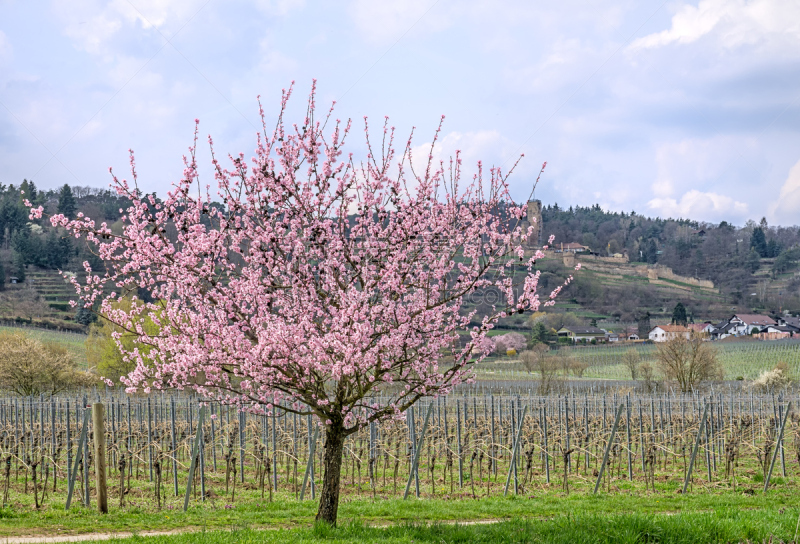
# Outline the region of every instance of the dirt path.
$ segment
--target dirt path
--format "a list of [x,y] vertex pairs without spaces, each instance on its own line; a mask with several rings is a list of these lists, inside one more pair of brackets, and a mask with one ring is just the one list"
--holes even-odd
[[[0,537],[0,544],[48,544],[101,541],[117,538],[128,538],[135,535],[141,537],[164,536],[200,532],[201,528],[189,528],[187,529],[177,529],[166,531],[148,531],[134,532],[100,533],[61,535],[18,536]],[[499,523],[507,519],[496,519],[472,520],[445,520],[433,522],[444,524],[479,525]],[[375,524],[374,527],[390,527],[391,523],[385,524]],[[267,530],[281,528],[277,527],[270,528],[259,527],[253,530]],[[225,530],[222,526],[207,530],[212,531]]]
[[113,538],[127,538],[135,535],[142,536],[153,536],[172,535],[185,533],[198,532],[198,529],[177,529],[168,531],[144,531],[140,532],[98,533],[66,535],[32,536],[26,536],[4,537],[0,539],[0,543],[5,544],[42,544],[98,541],[109,540]]

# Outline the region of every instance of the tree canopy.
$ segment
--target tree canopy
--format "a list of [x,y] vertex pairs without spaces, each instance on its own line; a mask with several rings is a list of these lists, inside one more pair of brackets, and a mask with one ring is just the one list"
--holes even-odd
[[[226,168],[216,159],[212,160],[222,206],[214,206],[210,190],[200,185],[194,145],[186,162],[184,176],[162,202],[137,190],[135,164],[131,156],[132,182],[113,177],[119,195],[131,201],[118,232],[87,217],[53,216],[51,223],[87,240],[106,264],[105,274],[89,274],[84,285],[73,279],[83,305],[96,308],[109,321],[135,337],[133,349],[122,356],[136,367],[124,380],[130,388],[193,388],[207,397],[255,411],[281,410],[318,416],[325,429],[325,476],[317,519],[335,524],[344,438],[376,420],[398,417],[421,397],[445,393],[470,377],[469,363],[484,356],[478,347],[497,319],[551,304],[563,285],[551,291],[546,302],[540,301],[535,263],[541,252],[527,258],[522,246],[533,229],[521,226],[526,208],[511,204],[505,171],[479,168],[473,180],[465,183],[458,154],[449,164],[435,162],[433,150],[422,164],[413,160],[411,138],[399,152],[394,147],[395,132],[386,122],[376,148],[365,125],[367,156],[359,163],[344,149],[352,124],[334,121],[329,114],[317,120],[313,91],[304,121],[292,126],[283,121],[289,96],[286,92],[273,131],[263,126],[252,162],[237,154]],[[459,342],[458,330],[468,329],[476,311],[461,312],[464,296],[489,287],[502,294],[498,306],[473,328],[465,345]],[[151,303],[132,296],[130,308],[115,304],[121,295],[142,289],[150,291]],[[42,218],[43,207],[33,207],[32,219]],[[147,319],[155,323],[156,334],[147,330]]]

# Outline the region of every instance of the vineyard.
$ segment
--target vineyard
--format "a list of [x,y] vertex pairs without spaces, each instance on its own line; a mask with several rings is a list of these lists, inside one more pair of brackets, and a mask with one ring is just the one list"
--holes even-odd
[[[716,342],[714,346],[724,371],[724,380],[751,380],[757,377],[761,371],[773,369],[780,362],[786,363],[793,373],[800,375],[800,341],[793,339],[774,341],[737,340]],[[586,366],[581,378],[607,380],[630,380],[631,376],[629,371],[622,363],[622,358],[626,351],[635,350],[638,354],[641,362],[649,362],[655,367],[657,345],[650,343],[636,343],[638,344],[616,345],[578,346],[566,348],[568,355]],[[476,368],[480,378],[503,379],[524,379],[528,374],[521,363],[511,358],[499,358],[479,363]],[[550,356],[557,357],[562,350],[551,352]]]
[[[800,417],[791,409],[798,404],[797,391],[763,395],[732,389],[693,395],[578,394],[541,397],[519,388],[516,395],[490,393],[475,388],[418,404],[403,421],[376,423],[347,439],[342,480],[342,496],[378,500],[394,498],[499,497],[554,489],[566,494],[653,492],[704,493],[727,489],[759,494],[771,487],[795,487],[800,471]],[[190,507],[229,508],[243,501],[314,501],[321,483],[323,435],[315,418],[278,410],[270,414],[253,414],[188,396],[152,395],[146,398],[107,393],[86,398],[54,399],[6,398],[0,400],[3,507],[27,506],[39,510],[73,508],[90,505],[98,493],[94,483],[93,425],[88,402],[102,402],[105,410],[104,430],[109,503],[114,509],[139,508],[182,510]]]

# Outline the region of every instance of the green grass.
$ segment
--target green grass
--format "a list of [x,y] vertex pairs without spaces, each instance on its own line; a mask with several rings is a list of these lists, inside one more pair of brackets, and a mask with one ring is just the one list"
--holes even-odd
[[603,515],[587,514],[582,512],[562,514],[550,519],[520,519],[499,523],[470,525],[434,523],[404,523],[382,527],[370,526],[359,521],[344,521],[337,529],[322,525],[300,528],[259,531],[234,525],[227,531],[203,531],[185,534],[126,538],[111,541],[128,543],[144,541],[155,544],[205,543],[209,544],[292,543],[320,542],[351,543],[379,542],[388,543],[518,543],[539,542],[572,544],[581,543],[605,544],[644,543],[673,543],[677,544],[780,541],[788,542],[794,539],[797,509],[788,509],[765,512],[725,509],[706,513],[688,513],[676,515],[622,514]]
[[87,368],[85,341],[87,336],[82,334],[44,329],[21,327],[0,326],[0,332],[22,332],[41,341],[54,342],[63,345],[73,357],[81,368]]
[[[548,519],[570,513],[586,517],[596,517],[632,514],[647,516],[668,513],[700,514],[718,512],[761,512],[770,515],[786,509],[796,509],[799,501],[796,486],[782,485],[765,494],[755,490],[760,486],[739,486],[748,493],[706,488],[701,484],[687,496],[675,493],[676,485],[645,494],[639,489],[620,489],[610,494],[602,492],[596,496],[582,492],[565,495],[555,486],[532,490],[523,495],[504,498],[500,494],[473,500],[465,490],[454,497],[413,499],[356,497],[343,495],[338,518],[343,521],[354,520],[370,524],[487,520]],[[243,491],[231,505],[229,498],[219,498],[202,503],[193,499],[188,512],[182,512],[182,498],[169,497],[164,508],[157,510],[151,496],[130,497],[125,507],[120,508],[113,494],[109,497],[109,515],[97,514],[93,497],[92,507],[86,508],[74,503],[70,511],[65,511],[63,500],[52,500],[40,511],[34,510],[32,497],[13,496],[11,505],[0,510],[0,537],[39,534],[76,534],[98,532],[162,531],[189,528],[223,529],[235,526],[256,528],[309,527],[313,522],[317,506],[316,501],[299,501],[285,493],[278,493],[273,503],[261,499],[257,491]]]
[[[713,343],[723,370],[725,380],[735,380],[739,375],[749,380],[758,377],[762,371],[771,369],[782,362],[787,364],[796,377],[800,378],[800,343],[781,341],[759,341],[743,339],[727,340]],[[626,351],[632,349],[638,352],[641,362],[649,362],[655,367],[657,346],[653,344],[614,344],[610,345],[580,346],[571,348],[570,354],[576,359],[586,364],[587,368],[582,377],[588,379],[628,380],[631,376],[628,370],[622,363],[622,357]],[[536,379],[535,375],[527,373],[520,362],[515,362],[513,358],[500,357],[495,360],[486,360],[476,367],[478,379]]]

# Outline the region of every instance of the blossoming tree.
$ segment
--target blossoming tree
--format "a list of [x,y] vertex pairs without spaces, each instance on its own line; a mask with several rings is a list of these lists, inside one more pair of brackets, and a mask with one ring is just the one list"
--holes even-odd
[[[219,205],[212,205],[212,189],[201,185],[196,161],[197,129],[183,175],[163,201],[141,194],[131,153],[132,183],[112,175],[118,193],[130,199],[121,233],[80,214],[73,220],[59,214],[49,220],[86,240],[106,263],[106,273],[93,272],[86,262],[86,280],[72,280],[85,307],[92,308],[126,332],[136,334],[138,347],[124,354],[137,367],[122,381],[131,389],[192,388],[209,399],[238,406],[242,410],[269,413],[277,406],[294,413],[316,415],[324,427],[324,478],[317,519],[336,524],[344,439],[371,422],[399,416],[422,397],[444,394],[469,377],[469,362],[482,359],[485,334],[500,317],[540,308],[534,262],[542,253],[526,256],[522,246],[530,231],[520,225],[525,209],[510,203],[506,175],[499,168],[478,172],[465,183],[458,155],[447,163],[434,161],[433,146],[421,169],[413,162],[411,137],[399,153],[394,147],[394,129],[384,123],[380,148],[373,145],[365,119],[366,151],[363,162],[345,152],[345,140],[351,136],[351,122],[332,121],[331,111],[317,119],[313,89],[304,121],[294,126],[283,121],[291,90],[284,92],[275,129],[258,135],[255,157],[231,156],[227,166],[215,158],[210,138]],[[464,298],[487,288],[500,289],[504,298],[491,314],[478,317],[464,306]],[[145,288],[153,298],[122,305],[114,301]],[[469,341],[459,341],[459,330],[469,330]],[[42,217],[43,208],[31,208],[31,217]]]

